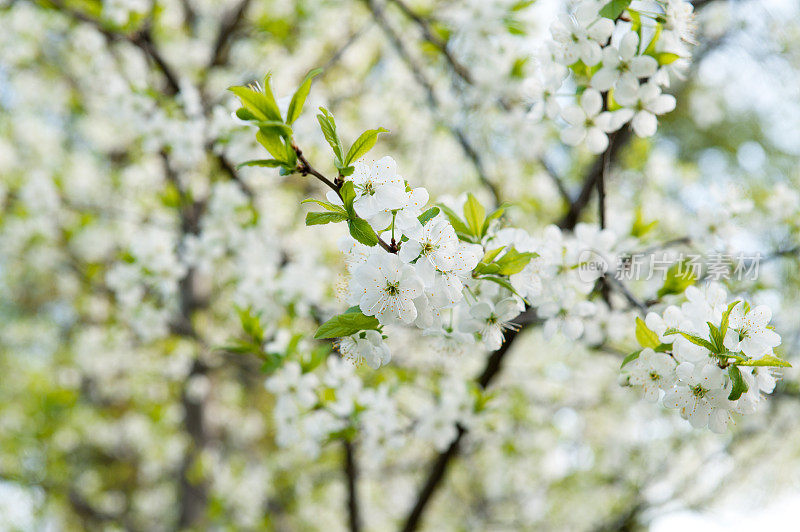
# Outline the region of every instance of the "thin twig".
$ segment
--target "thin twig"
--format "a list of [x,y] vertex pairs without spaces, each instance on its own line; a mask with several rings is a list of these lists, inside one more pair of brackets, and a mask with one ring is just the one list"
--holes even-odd
[[[367,5],[376,21],[388,38],[393,47],[417,82],[424,90],[429,106],[437,115],[441,106],[433,85],[424,74],[422,68],[413,57],[396,31],[391,27],[382,8],[373,0],[363,0]],[[460,127],[448,123],[444,118],[440,118],[446,125],[476,169],[480,182],[489,190],[497,206],[503,203],[499,189],[486,175],[485,167],[478,151],[471,144],[465,132]]]
[[446,43],[432,32],[429,22],[421,16],[413,11],[406,3],[401,0],[388,0],[388,2],[395,5],[410,19],[419,27],[425,40],[432,44],[440,51],[447,61],[454,72],[468,84],[473,84],[471,73],[457,61],[448,48]]
[[[302,175],[312,175],[322,182],[334,191],[341,197],[340,191],[341,185],[336,181],[332,181],[317,170],[308,162],[299,147],[292,145],[292,147],[295,151],[299,162],[297,169]],[[399,248],[395,241],[388,245],[380,236],[376,234],[379,245],[388,252],[394,254],[398,253]]]

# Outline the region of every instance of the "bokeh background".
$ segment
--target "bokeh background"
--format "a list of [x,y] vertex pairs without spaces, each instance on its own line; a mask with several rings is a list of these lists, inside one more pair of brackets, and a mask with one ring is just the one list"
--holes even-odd
[[[302,359],[319,347],[310,337],[320,316],[338,308],[344,268],[336,246],[339,228],[305,228],[300,200],[322,190],[308,179],[236,164],[263,155],[246,126],[231,117],[236,105],[226,87],[258,80],[271,70],[276,96],[287,97],[311,68],[323,67],[295,130],[299,144],[317,167],[333,169],[312,111],[322,104],[333,112],[343,138],[353,139],[366,128],[387,127],[372,154],[394,156],[402,175],[440,199],[471,191],[490,204],[492,188],[515,205],[508,213],[515,224],[533,232],[563,217],[595,156],[559,143],[557,123],[530,119],[526,83],[562,2],[407,0],[157,0],[0,0],[0,530],[347,530],[347,455],[340,444],[313,423],[288,446],[275,441],[275,397],[265,390],[262,360],[223,348],[243,333],[237,306],[259,312],[267,351]],[[634,309],[619,301],[588,321],[583,341],[547,340],[534,328],[515,343],[485,413],[471,419],[470,434],[424,519],[427,530],[553,530],[794,529],[787,516],[800,494],[800,391],[797,370],[787,370],[767,408],[722,436],[694,430],[674,412],[641,401],[638,393],[617,386],[619,362],[632,347]],[[783,356],[796,365],[800,323],[800,166],[800,5],[792,0],[699,0],[693,63],[669,89],[678,98],[677,110],[661,118],[656,138],[627,140],[618,148],[607,183],[609,228],[636,238],[639,249],[763,254],[757,281],[727,283],[730,290],[772,307]],[[456,406],[443,403],[482,368],[485,353],[444,356],[423,338],[398,330],[392,363],[379,371],[357,368],[358,386],[387,392],[386,413],[370,423],[394,424],[378,438],[359,440],[358,459],[362,519],[366,530],[394,530],[412,504],[433,455],[453,438]],[[642,281],[630,287],[643,298],[654,297],[659,283]],[[596,209],[587,207],[580,219],[595,223]]]

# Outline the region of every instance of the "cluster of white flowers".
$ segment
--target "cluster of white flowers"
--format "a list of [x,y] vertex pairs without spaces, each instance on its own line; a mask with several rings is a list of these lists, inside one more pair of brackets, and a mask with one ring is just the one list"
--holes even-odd
[[[529,304],[545,322],[545,333],[549,338],[559,330],[572,339],[580,338],[584,329],[584,320],[595,314],[595,304],[586,299],[602,271],[586,272],[578,267],[590,253],[602,255],[608,263],[614,263],[614,248],[617,239],[613,232],[587,224],[578,224],[573,234],[563,234],[557,226],[548,226],[537,239],[521,229],[508,227],[497,221],[480,221],[487,226],[472,235],[464,235],[469,224],[452,216],[459,210],[467,212],[475,198],[432,208],[440,211],[425,221],[423,214],[429,194],[422,188],[410,189],[396,173],[396,164],[389,156],[371,165],[356,163],[353,179],[356,197],[353,203],[357,213],[367,219],[378,234],[390,234],[399,249],[395,255],[378,246],[367,247],[346,236],[341,244],[350,275],[347,303],[358,307],[363,314],[377,318],[379,326],[401,324],[417,326],[427,336],[440,338],[445,352],[461,352],[460,346],[478,344],[489,350],[496,350],[503,344],[505,331],[515,327],[514,321]],[[348,358],[375,368],[389,361],[390,355],[383,341],[385,336],[374,330],[359,332],[340,341],[339,349]],[[343,203],[332,191],[327,195],[331,202]]]
[[[686,66],[690,55],[687,45],[691,40],[692,5],[684,0],[662,0],[644,3],[637,2],[614,14],[614,21],[606,10],[614,4],[599,0],[581,0],[570,13],[563,13],[551,26],[552,41],[547,52],[540,54],[538,70],[524,83],[524,90],[531,103],[531,116],[536,119],[561,117],[568,125],[561,132],[562,141],[572,146],[585,145],[592,153],[602,153],[609,145],[608,135],[630,122],[634,132],[641,137],[651,137],[657,130],[657,116],[672,111],[676,104],[675,97],[662,93],[662,88],[669,86],[671,76],[679,75]],[[564,106],[558,102],[561,88],[576,88],[576,103]]]
[[362,441],[375,458],[397,444],[402,428],[394,402],[388,400],[388,389],[384,386],[376,388],[365,388],[360,378],[355,374],[353,365],[336,357],[329,357],[321,375],[304,371],[300,364],[294,361],[288,362],[266,380],[266,388],[277,397],[275,416],[277,434],[276,441],[281,447],[294,446],[307,455],[318,456],[321,447],[332,433],[345,430],[351,423],[358,422],[362,428]]
[[733,420],[733,413],[754,414],[765,393],[771,393],[776,385],[775,368],[789,365],[774,355],[773,349],[781,343],[781,338],[769,325],[772,314],[769,308],[762,305],[751,308],[745,301],[735,300],[729,304],[726,289],[712,284],[702,290],[692,286],[685,291],[687,301],[679,307],[669,305],[661,315],[651,312],[638,324],[637,335],[641,343],[648,345],[623,366],[624,383],[643,387],[646,400],[655,402],[662,398],[664,406],[680,409],[680,414],[696,428],[708,427],[714,432],[724,432]]

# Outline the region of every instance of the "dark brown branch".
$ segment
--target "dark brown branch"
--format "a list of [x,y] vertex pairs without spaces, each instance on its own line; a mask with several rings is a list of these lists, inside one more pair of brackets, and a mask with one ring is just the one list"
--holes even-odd
[[[415,503],[407,517],[401,531],[410,532],[415,530],[419,527],[423,514],[436,490],[441,483],[452,459],[458,455],[461,441],[468,430],[463,425],[458,425],[456,437],[447,449],[436,457],[428,469],[429,473],[420,491]],[[503,345],[489,356],[485,367],[481,374],[474,380],[483,389],[487,388],[498,374],[502,366],[502,362],[512,346],[516,338],[528,327],[539,322],[534,309],[529,307],[515,320],[519,328],[506,331]]]
[[164,77],[167,83],[166,93],[170,96],[177,94],[180,90],[178,76],[168,64],[154,45],[150,27],[146,25],[143,30],[133,34],[127,34],[114,31],[107,28],[98,20],[82,12],[66,6],[59,0],[50,0],[57,10],[75,20],[89,24],[94,27],[110,41],[123,41],[132,44],[140,49],[157,67]]
[[360,532],[361,528],[359,501],[357,486],[358,480],[358,471],[355,453],[355,449],[353,443],[347,440],[343,440],[345,460],[345,473],[347,485],[348,498],[347,502],[348,506],[348,516],[349,530],[352,532]]
[[[364,0],[371,12],[375,20],[384,32],[395,50],[407,67],[418,84],[423,88],[430,108],[437,113],[441,106],[432,83],[426,78],[421,67],[413,57],[398,34],[390,25],[381,6],[373,0]],[[449,124],[445,121],[446,125],[476,169],[479,181],[490,191],[497,206],[503,202],[499,189],[486,175],[485,168],[479,153],[471,144],[465,132],[457,126]]]
[[424,39],[433,45],[440,51],[447,61],[453,71],[468,84],[473,84],[471,75],[467,69],[456,60],[448,48],[447,43],[432,33],[429,22],[409,8],[407,4],[401,0],[388,0],[388,2],[395,5],[410,19],[420,28]]
[[606,152],[596,157],[593,164],[584,180],[581,190],[577,198],[572,202],[568,211],[559,224],[562,229],[573,229],[577,224],[582,213],[588,204],[599,179],[603,176],[606,165],[616,160],[618,154],[621,148],[627,144],[631,136],[630,128],[626,127],[609,135],[609,145]]
[[555,170],[544,158],[540,158],[539,162],[556,187],[560,195],[567,205],[572,204],[572,199],[562,179]]
[[243,20],[251,0],[241,0],[238,5],[229,12],[224,18],[222,22],[214,45],[213,50],[209,64],[209,69],[215,67],[221,66],[227,63],[231,44],[232,36],[235,34]]

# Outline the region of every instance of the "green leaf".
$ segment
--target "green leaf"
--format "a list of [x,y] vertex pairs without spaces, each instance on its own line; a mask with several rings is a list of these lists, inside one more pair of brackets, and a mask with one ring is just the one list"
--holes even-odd
[[383,128],[379,128],[377,129],[371,129],[362,133],[349,149],[345,158],[343,166],[348,166],[353,162],[357,160],[369,151],[375,144],[380,133],[388,132],[389,131]]
[[732,401],[739,399],[743,393],[744,393],[748,390],[748,386],[742,377],[738,367],[734,365],[729,367],[728,371],[732,384],[732,389],[728,399]]
[[650,42],[644,52],[644,54],[653,56],[655,53],[656,44],[657,44],[663,31],[663,26],[660,22],[655,25],[655,30],[652,38]]
[[237,169],[244,167],[254,166],[261,167],[269,167],[273,168],[283,166],[284,164],[283,162],[275,159],[261,159],[257,160],[252,160],[241,163],[237,165]]
[[322,68],[317,68],[308,73],[292,98],[288,108],[286,123],[291,125],[300,115],[306,99],[310,91],[311,84],[313,79],[322,72]]
[[717,353],[716,347],[711,343],[709,341],[698,336],[682,332],[674,328],[670,328],[665,331],[664,336],[668,335],[679,334],[688,340],[696,345],[703,347],[707,349],[713,353]]
[[356,196],[354,188],[354,185],[352,181],[346,181],[342,186],[339,191],[340,196],[342,199],[346,210],[350,215],[351,218],[355,218],[357,217],[354,210],[353,203]]
[[324,136],[326,140],[333,150],[338,166],[345,167],[344,160],[344,152],[342,144],[336,131],[336,127],[334,118],[325,108],[320,107],[321,114],[317,114],[317,118]]
[[259,314],[254,312],[251,307],[246,308],[237,308],[237,312],[239,316],[243,331],[255,341],[259,346],[264,340],[264,331],[262,326],[261,326]]
[[253,115],[257,120],[271,120],[282,121],[279,110],[270,89],[269,94],[251,89],[253,88],[241,86],[229,87],[229,90],[237,96],[245,109]]
[[486,233],[492,221],[501,217],[505,211],[507,205],[505,204],[499,207],[485,218],[481,232],[482,235]]
[[378,241],[378,237],[367,221],[360,218],[352,218],[348,220],[348,225],[351,236],[359,242],[370,247],[377,245]]
[[635,336],[640,345],[644,348],[651,348],[656,349],[661,343],[657,334],[649,328],[641,318],[637,316],[636,323]]
[[710,337],[714,346],[715,346],[714,352],[719,353],[723,352],[725,350],[723,344],[724,339],[720,334],[720,330],[712,323],[708,320],[707,324],[709,328],[710,333]]
[[486,251],[485,256],[481,259],[480,263],[485,264],[489,264],[504,250],[506,246],[502,246],[492,250]]
[[347,213],[331,212],[310,212],[306,214],[305,223],[307,226],[341,222],[349,220]]
[[263,84],[263,93],[270,108],[270,112],[268,115],[269,120],[275,120],[282,121],[281,114],[275,98],[271,88],[271,73],[266,73]]
[[312,203],[316,204],[324,208],[329,211],[343,214],[347,215],[347,211],[342,207],[331,203],[326,201],[323,201],[311,198],[301,201],[301,204]]
[[535,253],[529,252],[519,253],[514,247],[510,247],[506,252],[496,263],[499,268],[498,273],[502,275],[511,275],[521,272],[533,258],[538,255]]
[[687,287],[693,285],[696,280],[688,259],[671,266],[668,270],[664,283],[657,293],[657,296],[660,298],[666,295],[683,293]]
[[628,8],[632,0],[612,0],[606,4],[598,13],[603,17],[608,18],[612,20],[616,20],[620,16],[624,10]]
[[444,205],[440,204],[439,206],[442,211],[447,217],[457,233],[459,234],[468,235],[471,233],[469,228],[452,209]]
[[328,356],[331,352],[331,347],[329,343],[325,343],[312,350],[308,355],[303,354],[300,358],[300,362],[303,373],[307,373],[312,371],[320,365]]
[[342,337],[351,335],[363,330],[379,330],[380,324],[376,318],[372,316],[366,316],[360,310],[357,312],[349,312],[335,316],[320,326],[315,333],[314,338],[319,339],[325,339]]
[[763,366],[776,367],[792,367],[790,363],[773,355],[766,355],[758,359],[753,359],[742,362],[737,362],[737,365],[742,366],[755,366],[759,367]]
[[471,234],[480,238],[482,235],[483,226],[485,219],[485,209],[471,193],[468,196],[463,208],[464,217]]
[[631,236],[638,238],[640,238],[653,229],[657,225],[658,221],[654,220],[648,223],[644,223],[643,213],[641,208],[637,207],[635,211],[635,215],[631,230]]
[[257,120],[252,123],[260,128],[260,130],[265,132],[265,134],[273,132],[287,138],[292,136],[293,132],[292,128],[280,121],[272,120]]
[[428,209],[419,216],[418,215],[418,219],[423,226],[429,221],[439,214],[440,210],[439,208],[434,206]]
[[257,120],[257,117],[250,111],[243,107],[236,110],[236,116],[240,119],[246,121]]
[[641,352],[641,350],[637,350],[637,351],[631,353],[624,358],[621,364],[620,368],[635,360],[640,356]]
[[720,330],[720,334],[723,340],[724,341],[729,325],[729,318],[732,311],[735,307],[735,306],[741,301],[737,300],[731,303],[730,303],[725,312],[723,313],[719,330]]
[[275,159],[281,161],[285,161],[286,157],[286,148],[280,136],[276,131],[262,130],[260,129],[256,134],[256,139],[270,154]]
[[660,65],[667,65],[673,63],[681,57],[678,54],[666,52],[661,52],[656,54],[656,59]]

